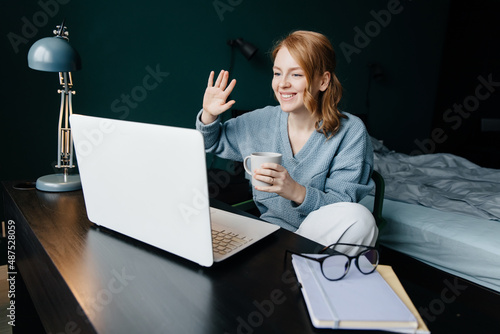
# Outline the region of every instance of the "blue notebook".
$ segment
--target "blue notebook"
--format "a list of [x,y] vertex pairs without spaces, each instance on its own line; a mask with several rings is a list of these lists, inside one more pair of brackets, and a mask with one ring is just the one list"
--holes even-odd
[[292,259],[293,266],[300,284],[312,323],[316,328],[385,330],[408,333],[417,332],[418,322],[415,316],[384,279],[377,271],[367,275],[362,274],[353,263],[348,273],[343,279],[336,281],[329,281],[323,276],[319,263],[293,254]]

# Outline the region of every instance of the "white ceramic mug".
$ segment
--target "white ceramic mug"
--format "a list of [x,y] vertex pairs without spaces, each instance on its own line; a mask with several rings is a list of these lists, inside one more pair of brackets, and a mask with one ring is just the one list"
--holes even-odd
[[[252,176],[252,186],[270,186],[270,184],[257,180],[253,177],[255,169],[259,169],[263,163],[274,163],[281,164],[282,160],[282,154],[278,153],[270,152],[257,152],[250,155],[244,158],[243,165],[246,172]],[[250,161],[250,168],[248,165],[248,161]]]

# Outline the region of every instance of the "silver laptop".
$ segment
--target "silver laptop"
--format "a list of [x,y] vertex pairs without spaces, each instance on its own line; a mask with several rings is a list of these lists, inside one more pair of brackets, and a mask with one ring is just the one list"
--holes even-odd
[[[94,117],[74,114],[70,120],[86,208],[89,220],[96,224],[195,262],[203,266],[210,266],[215,262],[225,259],[279,229],[276,225],[209,207],[208,187],[203,136],[197,130]],[[216,247],[216,242],[224,244]]]

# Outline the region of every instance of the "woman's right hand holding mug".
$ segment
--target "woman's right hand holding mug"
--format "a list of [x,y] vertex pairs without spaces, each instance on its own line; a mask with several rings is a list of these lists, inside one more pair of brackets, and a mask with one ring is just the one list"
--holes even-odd
[[229,76],[229,71],[221,70],[214,84],[213,82],[214,78],[214,71],[211,71],[203,100],[203,111],[201,117],[202,123],[207,124],[214,122],[219,115],[231,108],[235,101],[233,100],[226,102],[228,98],[235,86],[237,80],[233,79],[228,86]]

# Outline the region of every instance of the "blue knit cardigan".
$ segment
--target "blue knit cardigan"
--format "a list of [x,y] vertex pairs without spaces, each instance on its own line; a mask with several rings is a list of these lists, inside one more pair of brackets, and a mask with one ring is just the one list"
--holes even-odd
[[373,151],[370,138],[362,121],[356,116],[346,113],[347,119],[342,118],[340,130],[331,138],[327,140],[324,134],[315,131],[297,154],[293,155],[287,129],[288,114],[282,111],[280,106],[270,106],[240,115],[221,124],[219,119],[205,126],[200,119],[202,110],[197,116],[196,127],[204,136],[206,151],[222,158],[239,161],[254,152],[277,152],[283,155],[282,165],[294,180],[306,188],[306,195],[303,203],[299,205],[276,194],[253,190],[253,198],[261,214],[261,218],[291,231],[296,231],[307,215],[325,205],[338,202],[358,202],[373,189],[373,182],[370,178],[373,166]]

